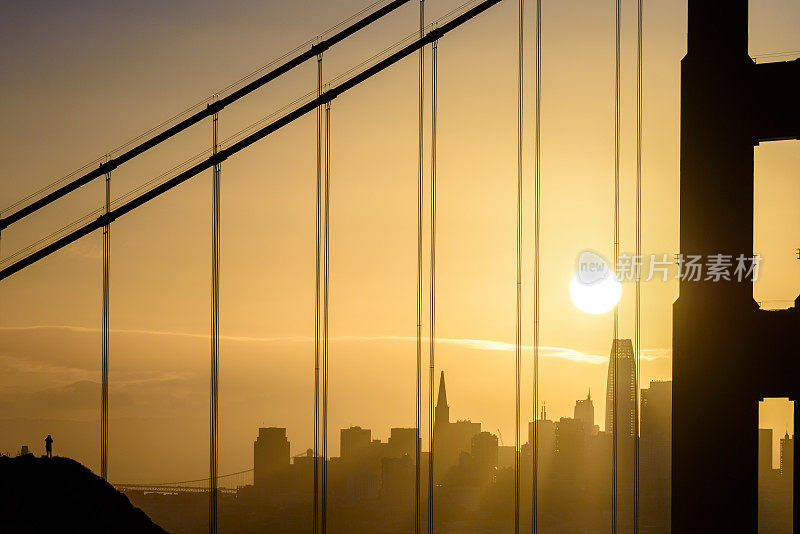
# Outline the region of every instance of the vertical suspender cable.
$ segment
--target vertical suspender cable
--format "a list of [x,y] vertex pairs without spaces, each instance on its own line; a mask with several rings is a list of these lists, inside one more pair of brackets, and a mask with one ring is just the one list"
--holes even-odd
[[[613,264],[612,269],[616,269],[619,253],[619,227],[620,175],[620,120],[621,66],[621,0],[616,0],[616,17],[615,66],[615,80],[614,157],[614,223]],[[618,460],[617,456],[618,442],[618,375],[617,377],[619,344],[617,340],[619,323],[618,305],[615,305],[613,313],[612,374],[612,393],[613,397],[612,428],[612,533],[616,533],[617,527]]]
[[[314,386],[314,446],[313,517],[313,533],[317,534],[320,530],[319,519],[319,456],[320,364],[320,260],[321,238],[320,231],[322,204],[322,149],[321,145],[322,131],[322,106],[317,106],[317,122],[316,139],[317,157],[316,190],[316,231],[315,258],[316,262],[315,273],[315,294],[314,353],[315,363]],[[322,54],[318,54],[317,59],[317,71],[318,75],[317,96],[322,94]]]
[[522,151],[523,147],[523,32],[524,0],[519,0],[518,84],[517,121],[517,216],[516,239],[516,296],[515,355],[515,468],[514,505],[514,534],[519,534],[520,522],[520,432],[521,373],[522,301],[522,256],[523,234],[523,161]]
[[[109,320],[110,278],[110,223],[103,225],[102,242],[102,308],[101,389],[101,476],[103,480],[107,480],[108,414],[108,375],[109,353]],[[110,184],[111,176],[108,172],[105,176],[105,200],[104,213],[108,214],[110,210]]]
[[322,402],[322,496],[321,533],[325,534],[327,527],[327,493],[328,469],[327,438],[328,406],[328,353],[329,331],[329,247],[330,233],[329,229],[330,217],[330,110],[331,106],[330,101],[325,104],[325,162],[324,185],[324,230],[323,279],[324,283],[323,302],[323,389]]
[[532,493],[531,530],[533,534],[537,534],[538,530],[538,451],[539,446],[538,433],[538,385],[539,373],[538,369],[540,340],[539,331],[539,298],[540,250],[540,193],[541,171],[541,0],[536,1],[536,35],[535,52],[536,56],[535,79],[535,132],[534,175],[534,249],[533,306],[533,439],[532,448]]
[[[642,206],[641,192],[642,178],[642,84],[643,46],[643,0],[638,0],[637,5],[637,105],[636,128],[636,169],[635,256],[638,260],[641,256],[641,250],[642,232],[641,228]],[[639,450],[640,428],[639,412],[640,392],[640,368],[641,360],[640,356],[641,336],[641,273],[637,267],[635,283],[635,323],[634,342],[636,375],[635,392],[634,477],[634,533],[638,534],[639,530],[640,466]]]
[[[418,102],[419,106],[418,125],[418,173],[417,196],[417,277],[416,310],[416,385],[415,396],[416,406],[415,478],[414,511],[414,534],[420,534],[421,474],[421,441],[420,437],[421,421],[422,346],[422,309],[423,289],[422,285],[423,267],[423,237],[424,165],[423,161],[424,155],[424,46],[419,49],[419,89]],[[424,0],[419,1],[419,37],[424,38]]]
[[[1,248],[2,236],[2,229],[0,229],[0,260],[2,260],[2,252]],[[0,220],[2,220],[2,211],[0,211]],[[0,323],[2,320],[2,315],[0,315]],[[0,311],[1,313],[1,308]]]
[[[0,298],[0,324],[2,324],[2,301]],[[1,245],[2,239],[2,229],[0,229],[0,245]],[[0,260],[2,260],[2,253],[1,246],[0,247]],[[0,212],[0,220],[2,220],[2,212]]]
[[[219,289],[220,229],[220,163],[213,165],[212,172],[213,179],[212,188],[212,309],[211,330],[211,390],[210,473],[210,503],[209,530],[211,534],[216,534],[219,528],[218,521],[218,423],[219,369]],[[214,113],[212,121],[213,135],[213,154],[218,153],[218,114]]]
[[428,477],[428,533],[432,534],[434,529],[434,432],[435,426],[434,397],[435,367],[435,286],[436,202],[436,163],[437,123],[438,39],[432,42],[432,74],[431,113],[431,162],[430,223],[431,231],[430,240],[430,336],[429,389],[429,454]]

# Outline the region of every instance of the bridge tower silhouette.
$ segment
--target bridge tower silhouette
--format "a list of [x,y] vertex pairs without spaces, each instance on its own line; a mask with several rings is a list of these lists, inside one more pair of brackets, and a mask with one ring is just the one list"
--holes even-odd
[[[674,306],[673,353],[673,415],[672,532],[757,532],[757,502],[758,402],[765,397],[786,397],[800,401],[800,297],[793,308],[780,311],[761,311],[753,298],[752,278],[727,280],[680,280],[680,295]],[[753,258],[754,174],[754,146],[764,141],[797,139],[800,132],[800,108],[795,91],[800,80],[800,61],[757,64],[748,56],[748,0],[733,0],[723,3],[689,0],[688,52],[682,63],[680,219],[680,246],[682,257],[719,255]],[[800,517],[800,470],[794,470],[794,531]],[[800,428],[800,409],[795,410],[795,429]]]

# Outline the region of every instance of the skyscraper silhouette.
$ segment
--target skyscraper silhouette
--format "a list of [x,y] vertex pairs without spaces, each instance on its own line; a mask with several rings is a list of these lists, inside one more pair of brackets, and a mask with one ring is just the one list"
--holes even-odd
[[780,473],[785,476],[793,474],[795,453],[794,448],[794,438],[789,436],[788,430],[780,441]]
[[[633,347],[630,339],[615,340],[612,346],[610,358],[614,358],[615,349],[617,349],[616,375],[619,383],[615,384],[613,366],[609,364],[607,379],[606,412],[605,427],[607,432],[613,432],[615,421],[619,430],[618,435],[620,439],[624,437],[631,438],[635,435],[636,429],[635,417],[636,395],[636,368]],[[617,398],[615,404],[614,393],[617,389]]]
[[655,381],[650,383],[650,388],[641,388],[641,416],[639,458],[640,466],[640,524],[648,527],[648,534],[666,534],[670,532],[670,493],[672,414],[672,381]]
[[772,453],[773,431],[771,428],[761,428],[758,430],[759,434],[758,459],[758,468],[760,473],[765,473],[773,469]]
[[340,430],[340,456],[343,458],[349,458],[355,456],[364,452],[371,443],[371,430],[362,428],[358,426],[352,426],[348,428]]
[[581,422],[584,426],[587,433],[592,434],[596,433],[594,421],[595,420],[594,407],[590,389],[586,399],[577,400],[574,409],[574,419]]
[[290,465],[290,447],[285,428],[269,428],[259,428],[259,433],[254,445],[254,485],[259,488],[273,490],[280,484],[280,477]]
[[[612,344],[608,369],[606,404],[606,432],[610,434],[616,426],[617,430],[616,454],[617,464],[617,512],[618,524],[625,532],[632,528],[634,517],[633,505],[635,477],[635,456],[634,437],[636,433],[636,364],[632,341],[628,339],[616,339]],[[616,374],[611,362],[616,353]],[[616,399],[613,398],[616,390]]]
[[[673,338],[673,432],[672,497],[672,532],[757,532],[758,402],[765,397],[787,397],[797,401],[800,390],[800,315],[797,300],[793,309],[769,312],[760,310],[753,298],[752,277],[710,278],[704,275],[681,277],[679,298],[674,305]],[[797,139],[800,132],[800,112],[796,92],[800,78],[800,61],[755,64],[748,55],[748,0],[717,2],[690,0],[687,56],[682,61],[680,226],[680,250],[683,257],[700,256],[704,263],[718,254],[734,260],[753,257],[754,183],[754,145],[768,140]],[[800,519],[799,491],[794,491],[794,516]],[[800,411],[795,409],[795,424],[797,428]],[[795,488],[800,490],[796,473]]]

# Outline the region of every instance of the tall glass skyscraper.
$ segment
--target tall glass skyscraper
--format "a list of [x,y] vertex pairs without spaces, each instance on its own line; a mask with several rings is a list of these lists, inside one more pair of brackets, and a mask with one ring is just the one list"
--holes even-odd
[[[618,438],[629,437],[634,437],[636,430],[636,367],[633,347],[631,339],[617,339],[612,345],[608,370],[606,410],[605,419],[605,430],[609,433],[613,432],[615,420],[619,428]],[[617,352],[616,367],[616,379],[619,384],[615,383],[613,360],[615,352]],[[618,393],[615,407],[614,394],[615,388]],[[618,409],[617,418],[613,416]]]

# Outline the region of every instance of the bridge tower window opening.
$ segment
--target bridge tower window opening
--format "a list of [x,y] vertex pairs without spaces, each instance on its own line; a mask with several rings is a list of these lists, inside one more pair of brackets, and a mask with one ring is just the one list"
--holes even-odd
[[800,293],[800,264],[797,237],[800,233],[800,216],[796,207],[800,204],[800,183],[797,179],[797,170],[800,166],[800,140],[764,142],[755,147],[754,190],[754,253],[762,256],[758,279],[754,285],[753,296],[761,308],[767,310],[777,310],[791,308]]

